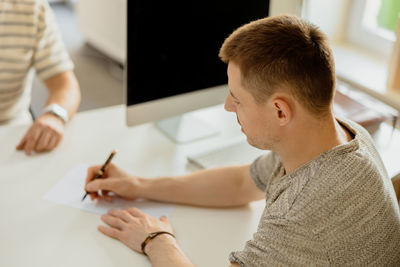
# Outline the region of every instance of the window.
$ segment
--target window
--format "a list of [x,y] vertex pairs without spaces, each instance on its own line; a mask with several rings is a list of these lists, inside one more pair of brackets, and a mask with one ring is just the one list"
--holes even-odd
[[[397,25],[398,17],[400,13],[400,1],[396,0],[383,0],[379,1],[375,0],[375,2],[381,2],[380,4],[379,11],[376,17],[376,19],[378,27],[385,29],[394,34]],[[394,35],[391,36],[394,37]]]
[[349,42],[353,43],[382,56],[388,58],[391,52],[393,44],[395,40],[395,28],[396,30],[398,16],[400,12],[400,0],[353,0],[349,14],[348,20],[349,22],[349,26],[346,38]]
[[316,24],[329,38],[335,58],[335,62],[336,72],[338,79],[351,84],[361,91],[365,92],[393,107],[400,111],[400,93],[387,90],[387,81],[389,61],[395,37],[395,29],[397,26],[397,17],[400,12],[400,0],[302,0],[303,4],[302,9],[302,17]]

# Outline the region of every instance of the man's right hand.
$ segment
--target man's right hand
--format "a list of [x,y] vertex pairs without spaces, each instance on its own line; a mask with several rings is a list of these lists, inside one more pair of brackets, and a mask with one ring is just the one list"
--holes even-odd
[[126,199],[133,200],[138,198],[137,192],[139,191],[138,187],[139,181],[138,177],[131,176],[115,165],[111,163],[106,169],[104,173],[102,178],[98,179],[94,179],[94,178],[101,167],[101,165],[93,166],[88,168],[85,186],[85,190],[90,193],[91,200],[97,199],[101,200],[102,199],[109,201],[112,201],[113,197],[118,196]]
[[63,137],[65,129],[65,126],[61,119],[50,113],[46,113],[39,117],[32,125],[26,133],[19,143],[16,148],[18,150],[25,150],[26,155],[30,155],[32,151],[41,152],[46,151],[50,151],[56,148],[61,141]]

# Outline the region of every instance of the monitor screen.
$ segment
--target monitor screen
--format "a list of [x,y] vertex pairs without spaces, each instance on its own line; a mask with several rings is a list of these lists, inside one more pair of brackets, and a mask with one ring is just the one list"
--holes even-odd
[[242,25],[254,20],[265,17],[269,14],[269,0],[254,0],[246,2],[237,0],[166,1],[162,0],[128,0],[127,5],[127,63],[125,75],[126,105],[126,125],[131,126],[154,121],[158,129],[175,142],[181,143],[217,134],[207,124],[189,116],[188,112],[224,103],[226,97],[228,93],[227,80],[227,66],[218,57],[219,50],[224,41],[234,30]]
[[224,40],[235,29],[244,24],[256,19],[262,18],[268,15],[269,1],[261,0],[244,1],[240,0],[212,0],[190,1],[140,0],[128,0],[128,6],[127,71],[126,75],[127,83],[127,102],[128,106],[191,92],[220,85],[227,84],[226,66],[218,57],[218,52]]

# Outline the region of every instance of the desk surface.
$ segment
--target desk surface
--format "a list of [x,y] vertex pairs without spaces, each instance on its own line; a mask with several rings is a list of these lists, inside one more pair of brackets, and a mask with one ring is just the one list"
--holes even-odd
[[[151,266],[146,257],[132,251],[120,243],[103,235],[97,231],[97,225],[101,224],[99,215],[48,202],[42,198],[67,172],[79,163],[97,164],[103,162],[112,149],[118,149],[118,153],[113,162],[132,173],[146,177],[183,174],[193,171],[195,167],[187,163],[186,156],[189,152],[204,148],[205,144],[216,144],[222,140],[233,138],[240,134],[234,115],[223,111],[222,106],[207,109],[193,115],[207,118],[209,122],[221,130],[221,135],[184,145],[176,145],[155,128],[154,124],[147,124],[129,128],[125,126],[123,105],[78,113],[68,126],[65,138],[58,149],[50,153],[38,154],[28,157],[23,153],[15,150],[15,146],[26,130],[28,126],[11,127],[0,127],[1,150],[0,155],[0,168],[3,172],[0,176],[0,210],[2,214],[0,222],[0,266]],[[230,251],[240,249],[256,229],[263,206],[263,201],[254,203],[247,207],[231,209],[212,209],[177,206],[169,217],[174,227],[179,243],[193,262],[199,266],[227,266]]]
[[[124,121],[124,105],[106,108],[79,113],[67,127],[66,137],[58,149],[50,153],[38,154],[28,157],[23,153],[15,150],[15,146],[26,130],[28,126],[0,127],[1,148],[0,153],[1,184],[0,191],[0,266],[151,266],[146,257],[132,251],[120,243],[103,235],[97,231],[97,225],[101,224],[99,215],[52,203],[43,199],[44,194],[49,191],[66,172],[80,163],[99,164],[115,147],[119,151],[114,162],[131,173],[145,177],[153,177],[161,175],[177,175],[187,173],[197,169],[186,161],[187,154],[241,135],[235,116],[224,111],[222,106],[211,107],[193,114],[206,120],[220,130],[220,135],[183,145],[174,144],[151,124],[145,124],[135,127],[126,127]],[[217,209],[197,208],[178,205],[169,217],[175,230],[179,244],[196,266],[227,266],[229,252],[242,248],[255,231],[264,206],[263,200],[245,207],[229,209]],[[391,176],[400,170],[398,151],[400,151],[400,135],[397,130],[392,137],[389,125],[382,125],[380,130],[376,133],[377,144]]]

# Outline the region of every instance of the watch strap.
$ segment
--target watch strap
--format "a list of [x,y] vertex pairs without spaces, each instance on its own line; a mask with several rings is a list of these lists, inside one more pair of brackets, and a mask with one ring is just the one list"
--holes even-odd
[[65,123],[67,122],[69,118],[67,110],[60,106],[61,105],[55,104],[50,104],[50,105],[45,107],[43,111],[43,113],[50,113],[58,117]]

